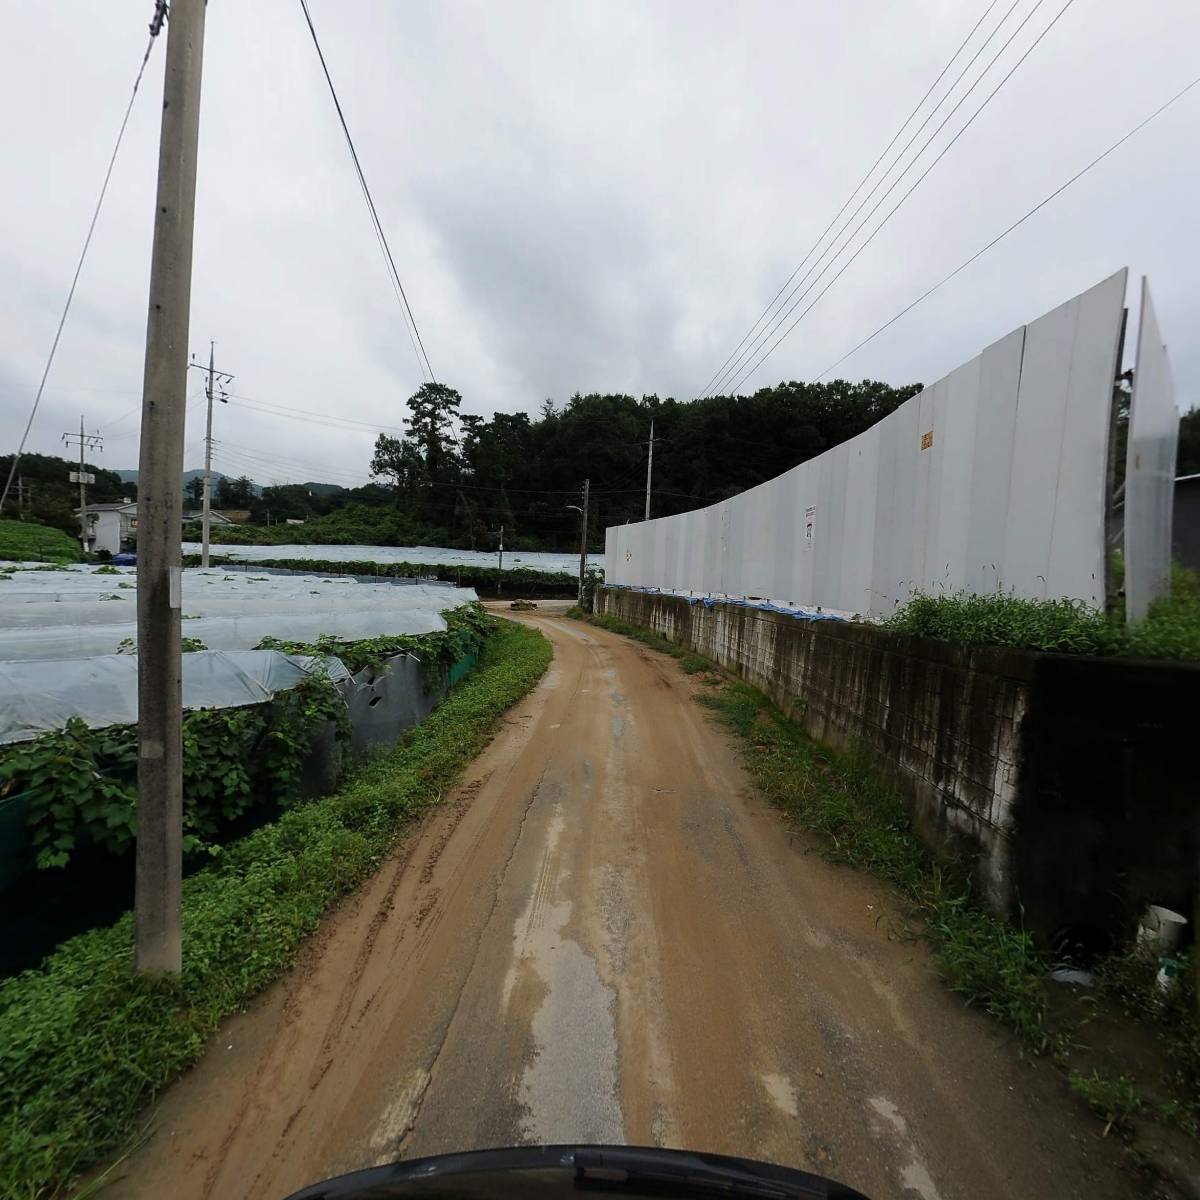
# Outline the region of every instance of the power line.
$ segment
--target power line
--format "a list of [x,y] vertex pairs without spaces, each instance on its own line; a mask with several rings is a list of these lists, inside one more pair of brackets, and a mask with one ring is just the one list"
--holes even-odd
[[401,426],[377,425],[327,413],[319,413],[308,410],[296,409],[231,393],[230,400],[239,407],[269,415],[337,428],[345,428],[350,431],[405,434],[405,429]]
[[[936,127],[902,167],[862,219],[839,244],[839,240],[886,180],[886,175],[880,178],[837,232],[830,243],[788,295],[768,327],[759,334],[727,375],[724,382],[731,382],[733,392],[743,382],[746,365],[812,291],[826,272],[833,268],[869,220],[918,163],[924,154],[1043,4],[1045,0],[1035,0],[1034,4],[989,61],[976,75]],[[941,106],[950,96],[1017,7],[1019,0],[1014,0],[1012,4],[943,97],[914,133],[891,166],[895,167]],[[916,180],[909,191],[918,186],[970,125],[973,116],[955,134],[935,159]],[[990,101],[990,96],[974,115]]]
[[[836,213],[748,332],[744,336],[725,361],[705,386],[700,398],[706,398],[724,376],[731,363],[769,314],[788,287],[889,152],[904,130],[913,119],[995,6],[998,0],[991,0],[986,10],[966,36],[905,120]],[[972,60],[967,65],[969,69],[996,30],[983,43]],[[897,157],[896,162],[903,154],[907,144]],[[935,112],[945,98],[931,112]],[[953,90],[953,84],[946,94]]]
[[[946,145],[820,291],[815,298],[738,380],[734,387],[734,391],[747,381],[805,317],[875,238],[920,184],[932,171],[1071,6],[1074,0],[1066,0],[1063,6],[1018,59]],[[898,178],[857,227],[840,249],[845,249],[899,182]],[[1039,2],[989,64],[988,69],[992,66],[1043,1]],[[784,314],[784,318],[792,313],[815,284],[815,279],[812,285]],[[832,259],[821,272],[821,275],[833,265]],[[946,119],[953,115],[953,109]]]
[[24,450],[60,340],[109,184],[115,163],[128,123],[136,96],[155,40],[160,30],[166,10],[166,0],[156,0],[154,16],[150,25],[150,35],[104,176],[102,184],[73,277],[28,419],[18,449],[13,456],[8,477],[0,497],[0,513],[2,513],[20,457]]
[[1199,84],[1199,75],[1072,176],[947,275],[915,299],[841,357],[813,378],[819,380],[834,370],[897,321],[959,274],[1071,186]]
[[306,0],[300,0],[301,5],[354,165],[355,170],[380,245],[384,253],[393,283],[407,318],[406,327],[423,374],[427,373],[430,381],[437,382],[397,269],[372,197],[317,35]]

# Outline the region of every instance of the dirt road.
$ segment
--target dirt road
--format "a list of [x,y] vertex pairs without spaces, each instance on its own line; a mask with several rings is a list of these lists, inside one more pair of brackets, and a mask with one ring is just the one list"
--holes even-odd
[[555,643],[555,663],[463,782],[365,889],[335,912],[290,975],[247,1014],[227,1023],[199,1067],[162,1099],[156,1133],[113,1190],[124,1198],[276,1197],[337,1171],[407,1157],[473,1147],[579,1140],[673,1145],[765,1158],[833,1175],[877,1198],[1105,1197],[1135,1194],[1113,1143],[1101,1140],[1050,1067],[1026,1065],[989,1020],[968,1011],[937,982],[924,947],[889,933],[895,909],[887,890],[860,875],[826,864],[752,791],[728,739],[689,698],[696,685],[673,662],[610,634],[557,617],[530,615]]

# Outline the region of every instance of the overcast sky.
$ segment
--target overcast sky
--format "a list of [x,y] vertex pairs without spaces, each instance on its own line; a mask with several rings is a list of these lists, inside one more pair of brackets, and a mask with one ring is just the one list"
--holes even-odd
[[[437,378],[461,390],[466,412],[518,411],[592,389],[690,397],[701,392],[987,7],[987,0],[840,0],[836,3],[404,3],[311,1],[311,10]],[[191,324],[191,349],[235,374],[234,403],[216,412],[217,468],[267,481],[365,481],[376,426],[398,426],[421,376],[385,272],[297,0],[208,4]],[[813,376],[958,264],[1189,81],[1197,71],[1200,9],[1194,0],[1077,0],[881,233],[746,386]],[[1000,336],[1123,266],[1149,275],[1184,410],[1200,396],[1200,87],[1050,206],[839,369],[839,375],[931,382]],[[13,448],[24,426],[144,43],[151,0],[4,1],[0,61],[5,186],[0,189],[0,448]],[[107,438],[100,465],[135,468],[165,36],[156,46],[28,448],[53,454],[81,415]],[[1047,0],[921,160],[926,164],[1063,4]],[[202,465],[203,407],[189,409],[185,467]],[[1014,1],[1000,0],[967,51],[968,55]],[[1016,0],[1011,29],[1039,0]],[[1002,31],[975,66],[988,61],[1007,35]]]

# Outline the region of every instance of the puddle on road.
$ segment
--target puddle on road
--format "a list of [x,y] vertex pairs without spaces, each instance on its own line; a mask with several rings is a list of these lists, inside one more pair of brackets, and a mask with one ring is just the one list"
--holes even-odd
[[900,1178],[905,1189],[916,1193],[924,1200],[942,1200],[929,1172],[908,1135],[906,1120],[893,1102],[884,1097],[875,1097],[868,1101],[870,1107],[894,1129],[901,1140],[900,1148],[908,1153],[910,1160],[900,1171]]
[[761,1080],[772,1101],[779,1110],[789,1117],[798,1117],[799,1113],[798,1099],[796,1091],[788,1078],[780,1074],[768,1073],[761,1075]]
[[561,896],[560,883],[570,875],[561,869],[559,844],[566,825],[561,804],[557,804],[548,826],[537,873],[527,904],[514,923],[512,959],[503,984],[502,1012],[507,1010],[522,973],[532,969],[544,986],[544,994],[530,1025],[535,1049],[519,1083],[519,1098],[524,1109],[522,1135],[527,1144],[624,1142],[624,1123],[617,1095],[618,1072],[614,990],[600,979],[595,961],[574,940],[561,936],[572,915],[573,905]]

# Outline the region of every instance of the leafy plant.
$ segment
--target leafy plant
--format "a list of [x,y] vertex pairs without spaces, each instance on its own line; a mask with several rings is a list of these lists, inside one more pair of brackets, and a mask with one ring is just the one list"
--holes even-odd
[[[185,653],[190,652],[206,650],[207,646],[200,638],[183,635],[181,639],[181,652]],[[117,644],[115,652],[119,654],[132,654],[137,652],[137,643],[132,637],[127,637],[120,640]]]
[[[522,567],[505,567],[502,571],[492,567],[449,565],[441,567],[415,563],[381,563],[369,560],[337,561],[309,558],[255,560],[255,566],[292,572],[336,577],[351,575],[384,578],[430,578],[434,572],[452,580],[459,586],[476,588],[482,594],[495,595],[502,589],[507,595],[516,593],[533,596],[574,596],[578,587],[577,576],[569,573],[541,571]],[[232,558],[211,558],[211,565],[227,567],[240,564]],[[198,555],[185,555],[184,566],[198,566],[200,561]],[[243,536],[236,541],[257,544],[257,539]]]
[[391,635],[346,641],[333,636],[323,636],[315,642],[303,643],[268,636],[258,643],[257,649],[274,649],[285,653],[339,658],[353,674],[369,666],[378,668],[388,658],[407,653],[419,658],[424,666],[427,683],[432,686],[440,683],[442,673],[461,659],[478,654],[486,638],[494,628],[495,622],[479,604],[470,604],[442,612],[446,630],[420,635]]
[[79,718],[71,717],[64,727],[7,750],[0,757],[0,779],[9,793],[26,792],[29,797],[28,821],[39,868],[65,866],[76,847],[92,846],[120,854],[132,841],[136,826],[136,796],[127,779],[131,768],[136,768],[136,748],[120,727],[94,732]]
[[1124,1126],[1131,1117],[1143,1111],[1145,1104],[1133,1080],[1125,1076],[1107,1078],[1094,1071],[1088,1077],[1074,1071],[1068,1076],[1071,1089],[1106,1122],[1105,1133],[1114,1126]]
[[550,661],[550,647],[538,631],[506,624],[486,648],[479,667],[425,722],[409,731],[393,751],[373,761],[337,794],[297,806],[224,850],[212,863],[183,881],[184,972],[178,981],[146,979],[132,974],[132,919],[73,938],[47,959],[43,967],[0,983],[0,1190],[6,1196],[32,1197],[65,1190],[78,1173],[129,1135],[148,1100],[168,1081],[199,1057],[212,1030],[290,965],[304,936],[314,931],[327,908],[373,872],[414,816],[443,798],[460,771],[489,741],[507,709],[534,685]]
[[1076,601],[1064,599],[1038,601],[1003,594],[975,595],[964,593],[941,596],[916,594],[884,624],[894,631],[973,645],[988,645],[1073,654],[1118,655],[1190,661],[1200,659],[1200,602],[1193,595],[1189,575],[1180,569],[1178,595],[1154,605],[1146,619],[1127,626],[1121,614],[1107,615]]

